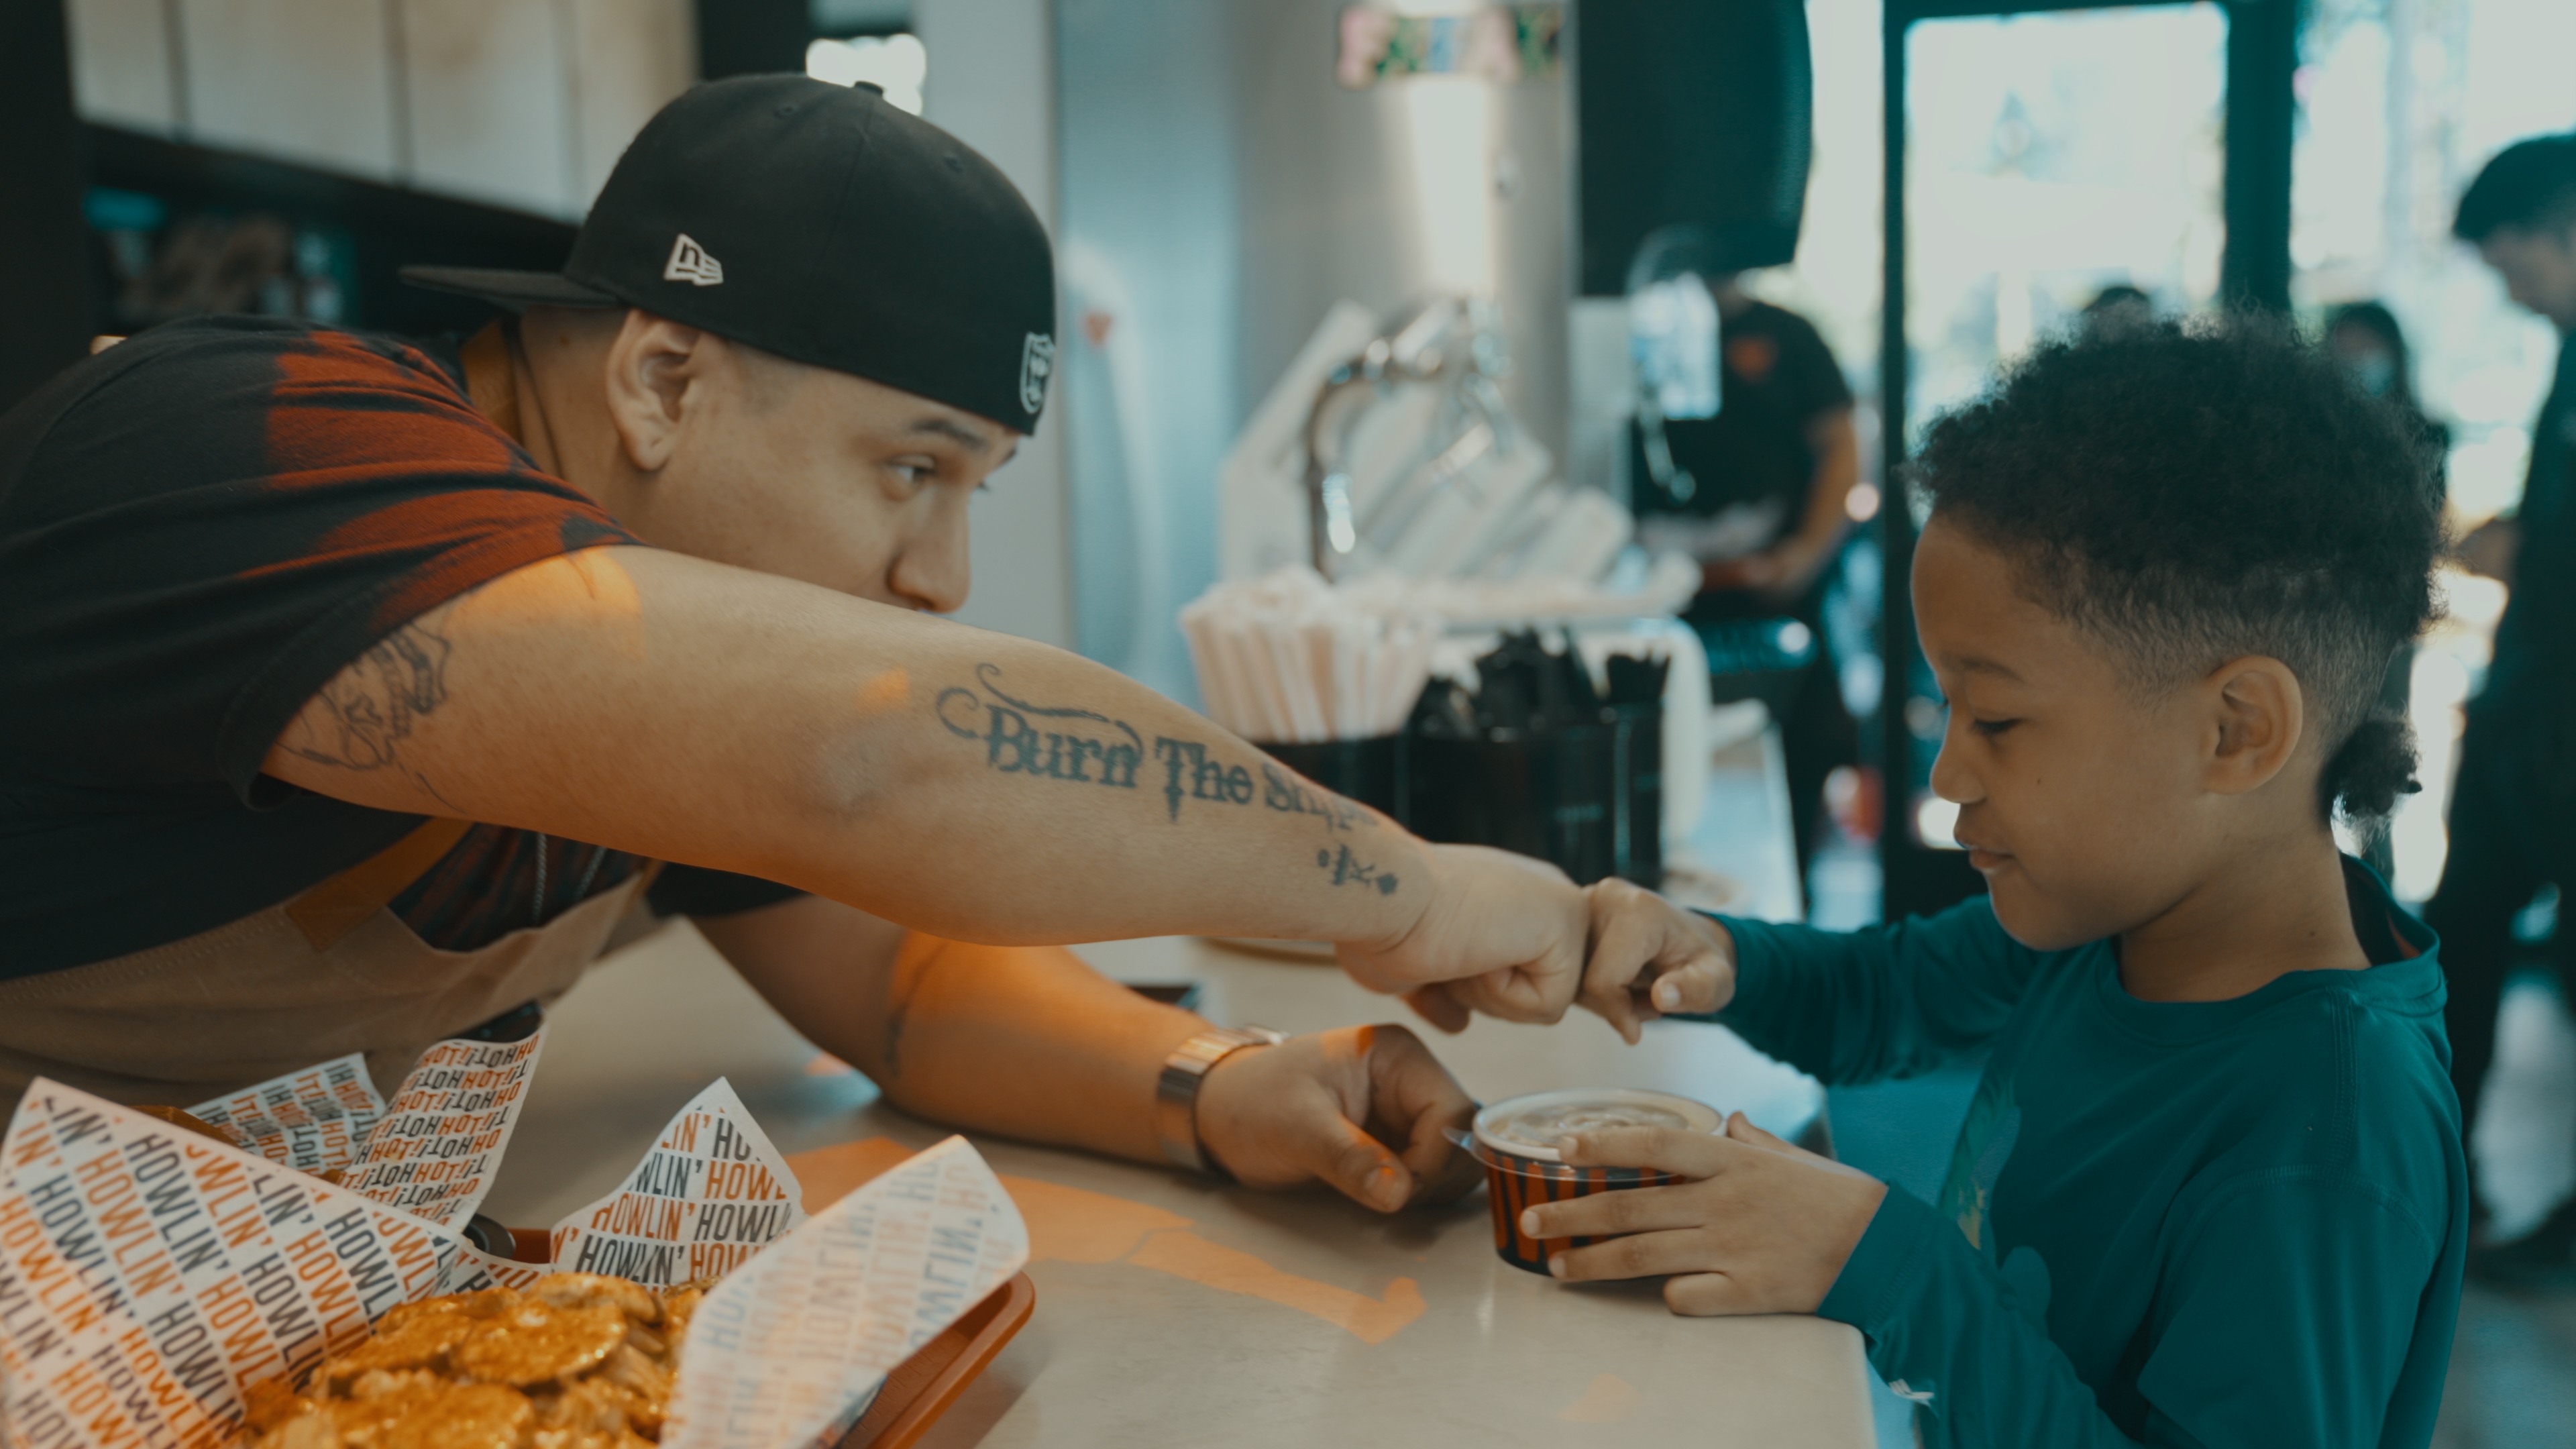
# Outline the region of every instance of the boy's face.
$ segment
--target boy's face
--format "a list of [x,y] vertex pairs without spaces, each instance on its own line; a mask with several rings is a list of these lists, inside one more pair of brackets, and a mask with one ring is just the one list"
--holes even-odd
[[2186,689],[2154,703],[2142,702],[2116,658],[2090,636],[2017,592],[2015,561],[1937,513],[1917,544],[1912,587],[1921,642],[1950,706],[1944,741],[1931,778],[1935,792],[1961,806],[1955,834],[1988,884],[1999,921],[2015,939],[2035,949],[2061,949],[2112,936],[2157,916],[2189,890],[2211,821],[2202,786],[2206,722]]

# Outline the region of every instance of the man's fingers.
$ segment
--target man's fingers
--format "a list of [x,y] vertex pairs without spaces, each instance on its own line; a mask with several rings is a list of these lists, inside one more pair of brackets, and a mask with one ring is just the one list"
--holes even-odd
[[1708,1247],[1699,1231],[1651,1231],[1550,1255],[1550,1272],[1565,1281],[1597,1281],[1653,1276],[1707,1269]]
[[1626,1127],[1602,1129],[1580,1134],[1560,1143],[1560,1155],[1569,1165],[1650,1168],[1693,1178],[1710,1178],[1725,1170],[1734,1154],[1748,1150],[1741,1145],[1707,1134],[1659,1128]]
[[1644,1017],[1632,989],[1650,966],[1664,935],[1659,914],[1640,906],[1645,893],[1633,884],[1613,879],[1593,886],[1590,897],[1591,937],[1580,997],[1584,1005],[1606,1019],[1631,1046],[1639,1040]]
[[1624,1189],[1597,1193],[1560,1202],[1539,1204],[1524,1210],[1518,1226],[1532,1238],[1601,1237],[1704,1226],[1708,1210],[1704,1204],[1695,1206],[1691,1195],[1668,1187]]
[[1399,1025],[1372,1028],[1369,1035],[1371,1116],[1402,1133],[1406,1140],[1399,1157],[1416,1178],[1415,1200],[1447,1201],[1463,1194],[1481,1180],[1481,1169],[1473,1159],[1456,1148],[1446,1135],[1450,1129],[1466,1130],[1477,1105],[1417,1037]]
[[1427,1022],[1442,1031],[1453,1035],[1465,1030],[1472,1018],[1471,1010],[1451,993],[1447,983],[1436,983],[1407,991],[1402,999]]
[[1720,1316],[1766,1312],[1736,1279],[1721,1273],[1686,1273],[1669,1278],[1664,1287],[1664,1298],[1673,1314],[1689,1316]]
[[1495,970],[1458,985],[1463,996],[1486,1014],[1513,1021],[1546,1024],[1560,1020],[1567,1003],[1549,990],[1548,973],[1541,965]]
[[1399,1158],[1355,1123],[1328,1107],[1333,1122],[1317,1134],[1309,1164],[1316,1175],[1359,1203],[1381,1212],[1392,1212],[1404,1206],[1413,1194],[1414,1177]]

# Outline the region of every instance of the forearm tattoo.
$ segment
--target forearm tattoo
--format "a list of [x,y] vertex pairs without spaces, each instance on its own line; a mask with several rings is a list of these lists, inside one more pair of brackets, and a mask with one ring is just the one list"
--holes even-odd
[[[1186,806],[1208,805],[1310,815],[1335,836],[1378,824],[1373,812],[1309,784],[1267,759],[1254,766],[1228,762],[1205,741],[1156,734],[1150,742],[1129,723],[1089,709],[1038,704],[1005,691],[1000,666],[988,662],[976,665],[976,685],[945,688],[933,704],[941,724],[955,736],[982,744],[987,767],[993,771],[1122,790],[1155,789],[1164,797],[1168,821],[1178,823]],[[1396,878],[1354,858],[1346,844],[1339,852],[1321,851],[1317,862],[1337,884],[1360,884],[1391,895],[1397,888]]]
[[449,641],[426,623],[415,621],[384,637],[322,689],[280,743],[287,752],[308,760],[360,772],[400,770],[434,796],[436,789],[401,758],[400,743],[413,734],[419,721],[437,710],[449,697],[445,671],[453,649]]

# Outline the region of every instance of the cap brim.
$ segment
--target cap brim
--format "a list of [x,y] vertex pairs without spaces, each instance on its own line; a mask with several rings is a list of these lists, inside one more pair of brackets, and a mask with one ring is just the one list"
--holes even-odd
[[599,308],[623,305],[617,297],[576,283],[557,273],[483,268],[406,266],[399,269],[399,276],[406,284],[479,298],[516,312],[535,305]]

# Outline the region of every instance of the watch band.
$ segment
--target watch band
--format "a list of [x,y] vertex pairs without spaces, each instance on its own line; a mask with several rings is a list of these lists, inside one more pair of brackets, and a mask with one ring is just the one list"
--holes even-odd
[[1166,1060],[1158,1076],[1155,1109],[1157,1131],[1164,1154],[1172,1163],[1189,1170],[1221,1177],[1227,1175],[1204,1152],[1194,1113],[1199,1089],[1208,1071],[1228,1056],[1247,1047],[1274,1045],[1286,1040],[1287,1034],[1259,1026],[1240,1029],[1212,1028],[1197,1034],[1177,1046]]

